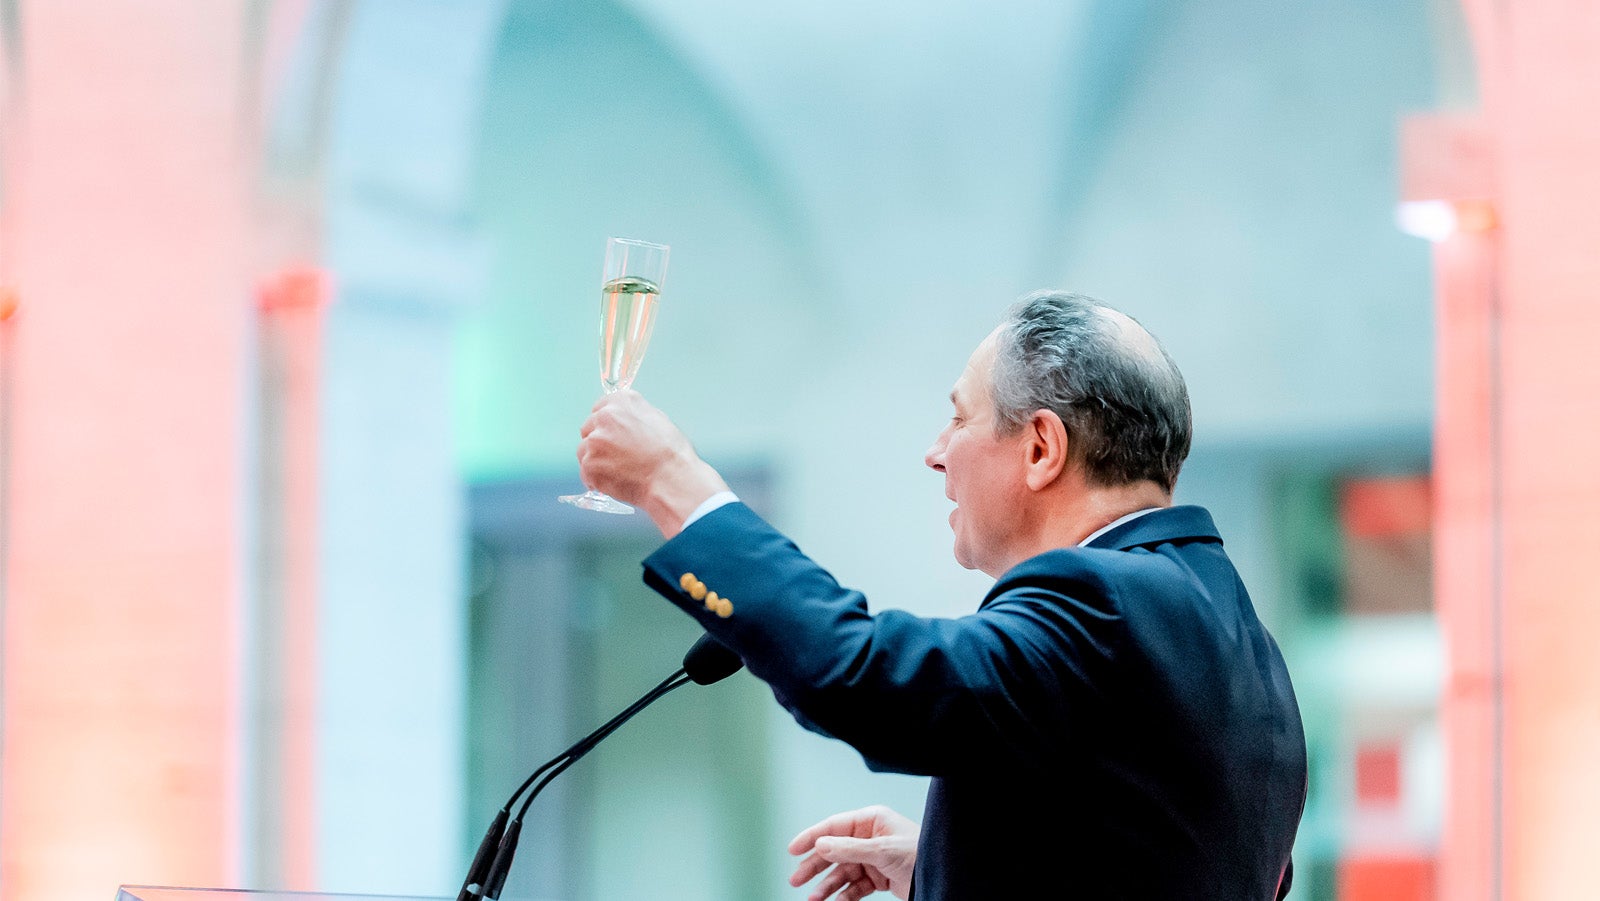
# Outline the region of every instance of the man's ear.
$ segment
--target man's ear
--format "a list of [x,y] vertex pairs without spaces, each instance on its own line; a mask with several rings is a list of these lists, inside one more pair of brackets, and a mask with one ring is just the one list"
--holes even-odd
[[1040,490],[1052,484],[1066,469],[1068,457],[1068,434],[1063,422],[1055,412],[1041,409],[1033,413],[1026,426],[1027,436],[1024,448],[1027,486],[1032,490]]

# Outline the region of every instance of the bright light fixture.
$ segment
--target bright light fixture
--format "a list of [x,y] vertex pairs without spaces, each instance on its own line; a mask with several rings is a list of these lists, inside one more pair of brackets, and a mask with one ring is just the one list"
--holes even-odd
[[1459,221],[1455,205],[1448,201],[1440,200],[1404,201],[1397,206],[1396,219],[1399,229],[1405,233],[1437,243],[1447,239],[1458,231]]
[[1481,199],[1468,199],[1459,201],[1431,200],[1406,201],[1399,204],[1396,211],[1397,226],[1404,232],[1437,243],[1448,239],[1460,233],[1483,233],[1495,229],[1499,222],[1493,202]]

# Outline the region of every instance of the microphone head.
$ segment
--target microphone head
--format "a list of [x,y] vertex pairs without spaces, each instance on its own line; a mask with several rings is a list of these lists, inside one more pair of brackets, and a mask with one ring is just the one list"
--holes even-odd
[[743,667],[742,659],[734,652],[707,633],[700,638],[686,653],[682,662],[683,669],[693,682],[702,685],[708,685],[719,681],[735,673]]

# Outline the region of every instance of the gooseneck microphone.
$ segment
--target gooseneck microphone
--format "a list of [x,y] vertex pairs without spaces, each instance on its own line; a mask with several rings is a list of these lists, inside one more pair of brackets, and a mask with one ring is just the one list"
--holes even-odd
[[[478,847],[456,901],[497,901],[508,875],[525,815],[535,796],[557,776],[637,713],[671,691],[691,682],[706,686],[730,676],[744,666],[737,654],[706,633],[685,653],[681,668],[616,716],[536,770],[521,784],[496,814]],[[514,818],[511,808],[527,792]]]

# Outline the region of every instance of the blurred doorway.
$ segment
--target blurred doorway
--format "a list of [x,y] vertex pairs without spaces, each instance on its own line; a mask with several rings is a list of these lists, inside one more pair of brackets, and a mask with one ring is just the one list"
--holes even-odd
[[1281,473],[1276,490],[1283,571],[1299,611],[1297,626],[1288,637],[1296,667],[1296,683],[1307,726],[1311,785],[1296,858],[1295,897],[1309,901],[1430,901],[1435,898],[1445,793],[1445,752],[1440,723],[1440,698],[1445,669],[1444,644],[1434,608],[1432,580],[1432,485],[1425,469],[1378,472],[1308,469]]
[[[701,631],[698,625],[642,585],[640,563],[661,541],[647,517],[591,513],[554,502],[579,483],[575,475],[562,479],[531,479],[478,485],[470,491],[471,559],[466,860],[499,806],[528,773],[619,712],[673,672]],[[504,898],[588,901],[611,898],[693,899],[762,897],[781,881],[764,840],[768,833],[768,694],[756,680],[742,672],[714,686],[687,686],[656,702],[550,784],[530,809]],[[766,506],[766,478],[760,472],[729,481],[758,512]]]

